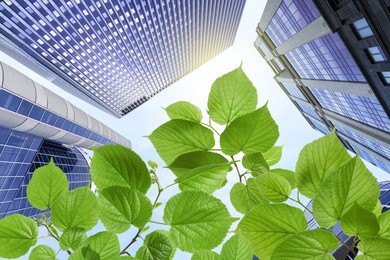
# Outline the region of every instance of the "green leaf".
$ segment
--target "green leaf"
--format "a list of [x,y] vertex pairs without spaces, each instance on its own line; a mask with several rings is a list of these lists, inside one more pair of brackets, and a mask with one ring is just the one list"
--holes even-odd
[[84,229],[76,228],[70,228],[65,230],[62,234],[59,239],[59,244],[61,249],[64,250],[72,249],[73,251],[77,249],[87,240],[87,236],[85,231]]
[[358,249],[364,253],[363,255],[360,255],[355,258],[357,260],[386,260],[390,259],[390,240],[382,238],[371,238],[369,239],[365,239],[359,242],[358,246],[357,244]]
[[390,212],[389,210],[380,215],[380,216],[378,219],[380,229],[378,233],[378,236],[382,238],[385,238],[390,240]]
[[172,234],[167,230],[157,230],[153,232],[158,232],[166,236],[169,240],[172,246],[172,251],[170,257],[169,255],[169,260],[173,259],[174,256],[176,252],[177,248],[176,242],[175,241],[172,237]]
[[50,247],[46,245],[38,245],[37,247],[33,248],[33,249],[30,254],[29,257],[30,260],[54,260],[59,258],[56,258],[56,252]]
[[276,248],[273,253],[271,259],[275,260],[284,259],[298,260],[305,259],[335,259],[329,252],[337,249],[339,245],[339,241],[332,232],[319,229],[315,230],[309,230],[299,233],[295,234],[291,236],[285,240],[280,244]]
[[253,256],[253,252],[252,247],[250,243],[246,238],[241,235],[233,235],[223,246],[221,252],[221,259],[238,260],[252,260]]
[[99,218],[98,206],[97,199],[94,193],[87,187],[82,187],[73,190],[62,195],[56,202],[52,207],[51,218],[52,222],[59,230],[63,231],[69,228],[80,228],[86,230],[86,231],[92,229],[96,225]]
[[268,173],[276,174],[284,178],[290,183],[291,189],[292,190],[296,187],[295,178],[295,173],[292,171],[286,169],[276,168],[277,169],[273,169]]
[[378,219],[381,214],[382,212],[382,207],[383,207],[380,200],[378,198],[377,203],[373,211],[372,211],[375,215]]
[[173,163],[167,167],[177,176],[181,175],[189,170],[203,166],[215,164],[224,164],[229,163],[227,159],[221,155],[217,153],[202,151],[195,151],[197,152],[192,152],[181,155],[177,157]]
[[226,179],[227,172],[231,169],[230,164],[214,164],[212,165],[202,166],[188,171],[176,178],[175,182],[179,183],[179,187],[181,191],[188,190],[196,190],[203,191],[210,194],[220,188]]
[[275,165],[277,163],[281,160],[282,154],[282,150],[283,146],[274,146],[270,148],[270,149],[263,153],[264,158],[268,165],[271,166]]
[[169,259],[170,256],[173,250],[173,247],[168,237],[163,234],[159,232],[153,232],[146,236],[144,243],[138,250],[136,254],[136,258],[137,258],[145,260],[158,260]]
[[354,203],[358,204],[366,210],[371,211],[375,208],[380,192],[376,179],[367,169],[359,157],[355,157],[336,171],[325,180],[322,185],[313,201],[313,214],[317,222],[322,227],[327,228],[336,224],[344,214],[350,210]]
[[258,205],[252,208],[244,217],[239,224],[238,227],[240,234],[247,238],[251,244],[256,256],[263,260],[270,259],[271,255],[276,247],[286,239],[293,235],[293,234],[305,231],[307,227],[307,222],[303,212],[297,208],[282,204],[271,204],[269,205]]
[[253,178],[249,178],[246,185],[238,181],[232,188],[230,192],[230,199],[232,204],[237,211],[241,213],[245,214],[254,206],[260,204],[270,204],[267,200],[262,197],[256,183]]
[[111,187],[100,191],[98,199],[100,211],[100,218],[107,230],[116,233],[121,233],[126,231],[133,225],[140,228],[144,226],[148,221],[152,214],[152,206],[150,200],[142,193],[137,190],[131,188],[115,187]]
[[66,176],[59,167],[56,166],[51,158],[50,163],[45,166],[43,166],[35,170],[33,175],[27,187],[27,197],[32,206],[41,210],[45,210],[51,207],[60,196],[68,191],[68,181]]
[[183,101],[179,101],[179,102],[174,103],[169,106],[165,109],[170,119],[180,119],[192,121],[199,122],[202,120],[202,113],[200,109],[196,106],[188,102]]
[[184,191],[169,199],[166,205],[163,218],[165,222],[171,225],[170,232],[177,245],[177,247],[183,251],[192,252],[202,249],[211,249],[220,244],[226,235],[233,221],[225,205],[218,199],[206,193],[199,191]]
[[109,144],[98,148],[93,148],[94,154],[91,161],[90,171],[92,179],[95,185],[100,189],[108,188],[113,186],[130,187],[138,190],[145,194],[151,185],[151,180],[149,172],[144,162],[136,153],[129,149],[120,145]]
[[221,125],[230,123],[232,121],[237,117],[251,112],[255,110],[257,105],[257,93],[256,89],[249,80],[240,66],[240,67],[222,76],[215,80],[211,88],[208,99],[208,109],[211,119]]
[[206,151],[214,147],[215,144],[213,132],[209,129],[202,126],[201,124],[184,120],[175,119],[170,121],[169,121],[159,127],[148,137],[162,159],[169,165],[180,155],[190,152],[197,151]]
[[83,247],[76,250],[69,258],[69,260],[86,260],[97,259],[101,260],[108,259],[106,260],[114,259],[119,257],[120,251],[120,245],[117,236],[113,233],[107,231],[103,231],[96,234],[88,238]]
[[251,154],[260,152],[264,152],[271,148],[275,143],[279,136],[278,126],[272,118],[266,105],[255,111],[237,118],[229,125],[226,128],[221,135],[220,139],[220,143],[223,153],[232,156],[242,151],[245,154]]
[[361,239],[372,237],[377,235],[379,230],[379,224],[375,214],[371,212],[366,210],[355,203],[341,218],[340,224],[344,233],[349,236],[357,236]]
[[243,167],[251,171],[252,176],[258,176],[269,171],[269,166],[265,160],[262,154],[263,153],[257,153],[253,154],[249,154],[244,156],[242,160],[242,163]]
[[0,257],[9,258],[16,258],[25,255],[29,251],[30,247],[34,246],[37,242],[38,230],[37,223],[30,218],[18,214],[13,215],[0,219]]
[[156,170],[158,168],[158,164],[156,162],[149,160],[148,161],[148,165],[154,170]]
[[192,255],[191,260],[219,260],[221,259],[220,254],[219,256],[216,252],[205,250],[198,250]]
[[331,133],[308,144],[304,147],[300,153],[296,166],[296,180],[299,192],[310,198],[314,197],[319,189],[322,182],[332,173],[347,162],[350,158],[344,146],[343,146],[334,132]]
[[255,181],[259,191],[262,197],[272,202],[283,202],[287,200],[291,192],[291,186],[288,181],[284,178],[276,174],[270,173],[266,173],[256,177]]

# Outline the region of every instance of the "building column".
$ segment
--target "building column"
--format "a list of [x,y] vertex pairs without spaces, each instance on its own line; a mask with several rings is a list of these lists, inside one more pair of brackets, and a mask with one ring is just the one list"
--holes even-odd
[[258,25],[264,32],[276,12],[283,0],[269,0],[271,1],[267,1],[265,8],[260,21]]
[[353,95],[373,98],[377,98],[376,97],[371,88],[369,84],[360,82],[342,81],[336,81],[318,80],[300,79],[301,85],[308,87],[313,87],[319,89],[323,89],[331,91],[340,92]]
[[332,32],[331,30],[322,16],[321,16],[309,24],[286,41],[279,45],[275,50],[279,55],[284,54],[305,44]]

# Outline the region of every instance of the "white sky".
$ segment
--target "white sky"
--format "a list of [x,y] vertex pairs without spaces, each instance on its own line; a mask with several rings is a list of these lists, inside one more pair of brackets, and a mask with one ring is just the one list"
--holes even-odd
[[[280,137],[276,145],[284,145],[282,160],[275,167],[293,170],[300,151],[304,145],[322,136],[320,132],[313,130],[289,99],[276,83],[273,78],[274,74],[253,45],[256,38],[256,27],[262,14],[266,0],[247,0],[234,45],[209,62],[178,81],[127,115],[120,119],[115,118],[71,95],[42,78],[0,52],[0,61],[4,62],[25,73],[34,80],[58,94],[101,121],[132,141],[133,149],[146,161],[150,159],[157,162],[160,166],[164,166],[147,138],[143,137],[149,134],[160,125],[168,120],[166,113],[161,107],[166,107],[172,103],[182,100],[188,101],[200,107],[205,115],[208,94],[213,81],[218,77],[239,66],[242,60],[244,70],[257,89],[259,98],[258,107],[263,106],[268,99],[268,108],[279,126]],[[214,194],[225,201],[229,201],[229,190],[237,179],[236,173],[232,172],[228,185]],[[174,176],[168,170],[159,168],[159,175],[164,187],[173,182]],[[369,164],[368,168],[372,171],[379,181],[390,179],[387,173]],[[132,228],[130,233],[125,233],[119,236],[121,241],[121,248],[131,240],[132,235],[136,230]],[[160,207],[153,219],[159,221],[164,207]],[[166,191],[165,198],[178,191],[176,187]],[[229,209],[233,216],[239,216],[230,205]],[[185,259],[190,258],[180,255],[176,259]],[[154,189],[151,195],[154,200]],[[162,227],[152,227],[157,229]]]

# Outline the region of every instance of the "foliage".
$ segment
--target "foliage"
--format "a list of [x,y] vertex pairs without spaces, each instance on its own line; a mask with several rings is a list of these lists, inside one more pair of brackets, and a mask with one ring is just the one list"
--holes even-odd
[[[358,259],[389,259],[390,233],[390,212],[382,214],[378,201],[379,189],[375,179],[366,168],[358,156],[351,158],[333,132],[305,146],[300,153],[295,171],[273,167],[282,157],[282,146],[274,146],[279,136],[278,127],[265,104],[257,109],[257,91],[240,67],[217,79],[212,86],[208,100],[208,120],[204,123],[201,110],[189,102],[177,102],[165,108],[170,120],[157,128],[148,137],[161,157],[176,177],[175,183],[162,188],[157,174],[158,164],[148,160],[149,170],[144,162],[134,151],[116,144],[95,148],[91,164],[91,177],[97,188],[96,195],[86,186],[68,192],[65,176],[52,162],[36,170],[27,189],[28,200],[39,209],[51,208],[51,221],[43,217],[35,220],[19,215],[13,215],[0,220],[0,257],[13,258],[24,255],[33,247],[30,259],[56,259],[56,254],[54,250],[44,245],[35,246],[38,236],[38,225],[45,227],[49,235],[58,240],[61,249],[67,251],[72,259],[172,259],[177,249],[192,253],[192,259],[249,259],[255,254],[261,259],[333,259],[331,252],[344,243],[330,231],[339,221],[345,234],[355,237],[351,250],[356,246],[364,253]],[[224,202],[212,195],[227,183],[227,178],[234,179],[236,173],[238,181],[231,188],[230,199],[234,208],[243,215],[239,218],[233,217]],[[164,205],[163,224],[153,220],[153,210],[163,204],[159,196],[167,189],[176,183],[181,192],[171,197]],[[130,229],[135,226],[139,230],[126,247],[121,250],[117,235]],[[322,228],[310,230],[302,207],[308,215],[313,215]],[[88,237],[86,232],[94,227],[100,218],[106,230]],[[144,244],[131,257],[128,250],[140,236]],[[313,208],[308,208],[300,202],[299,193],[313,199]],[[150,223],[167,225],[170,230],[149,231]],[[151,187],[157,187],[157,197],[150,199],[148,193]],[[297,202],[298,207],[287,205],[286,200]],[[217,252],[212,250],[223,243],[221,251]],[[228,238],[229,229],[235,233]],[[291,194],[297,194],[296,200]]]

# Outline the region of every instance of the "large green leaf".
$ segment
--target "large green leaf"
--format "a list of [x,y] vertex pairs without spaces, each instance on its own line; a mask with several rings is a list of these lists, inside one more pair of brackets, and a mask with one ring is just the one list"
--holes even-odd
[[51,207],[54,203],[60,196],[68,191],[68,181],[66,176],[59,167],[55,166],[52,158],[48,164],[39,168],[35,170],[33,175],[27,187],[27,197],[32,206],[41,210],[44,210]]
[[0,257],[9,258],[16,258],[25,255],[29,251],[30,247],[34,246],[37,242],[38,230],[37,223],[30,218],[24,216],[19,214],[13,214],[15,215],[8,216],[0,220]]
[[349,236],[357,236],[361,239],[377,236],[379,229],[379,224],[375,214],[371,212],[366,210],[355,203],[341,218],[340,224],[344,233]]
[[62,250],[66,250],[70,249],[75,250],[79,248],[87,239],[87,237],[86,233],[84,229],[76,228],[69,228],[64,231],[61,235],[59,239],[59,243],[60,247]]
[[350,158],[346,150],[339,140],[334,132],[331,133],[308,144],[304,147],[300,153],[296,166],[296,180],[299,192],[308,197],[313,198],[319,189],[322,182],[332,173],[348,161]]
[[144,243],[138,250],[136,254],[136,258],[142,259],[145,260],[166,260],[170,259],[171,254],[173,250],[173,247],[168,237],[163,234],[164,233],[158,232],[153,232],[146,236]]
[[272,204],[268,205],[258,205],[252,208],[244,217],[241,221],[238,226],[241,235],[245,236],[250,242],[254,251],[256,256],[263,260],[271,259],[270,258],[275,248],[286,239],[293,235],[293,234],[305,231],[307,227],[307,222],[303,212],[297,208],[282,204]]
[[284,178],[290,183],[291,189],[294,189],[296,187],[295,178],[295,173],[293,171],[285,169],[277,168],[270,170],[270,173],[279,175],[280,176]]
[[216,164],[204,166],[199,167],[188,171],[176,178],[175,182],[179,183],[180,190],[196,190],[203,191],[210,194],[220,188],[226,179],[227,172],[231,169],[230,164]]
[[148,137],[154,146],[161,158],[169,165],[180,155],[195,151],[206,151],[214,147],[215,144],[213,132],[209,129],[204,127],[198,123],[179,119],[175,119],[165,123],[153,131],[153,133]]
[[389,210],[380,215],[380,216],[378,219],[380,229],[378,233],[378,236],[382,238],[385,238],[390,240],[390,210]]
[[177,176],[181,175],[189,170],[203,166],[215,164],[225,164],[229,161],[223,156],[217,153],[202,151],[194,151],[196,152],[191,152],[178,156],[173,163],[167,167]]
[[253,252],[252,247],[250,243],[246,238],[241,235],[233,235],[223,246],[221,252],[221,259],[238,260],[252,260],[253,256]]
[[163,219],[167,223],[171,225],[170,231],[176,243],[178,248],[184,251],[191,252],[202,249],[211,249],[220,244],[226,235],[230,226],[234,220],[230,215],[225,205],[218,199],[206,193],[199,191],[184,191],[169,199],[165,207]]
[[53,206],[51,214],[51,219],[53,223],[59,230],[63,231],[69,228],[80,228],[86,230],[86,231],[92,229],[96,225],[99,218],[98,206],[97,199],[94,193],[86,187],[82,187],[73,190],[62,195],[56,202]]
[[107,231],[102,231],[104,232],[99,232],[92,236],[88,238],[84,245],[75,251],[69,258],[69,260],[92,260],[96,259],[101,260],[108,260],[118,258],[120,253],[120,246],[118,238],[115,234]]
[[322,227],[327,228],[336,224],[345,213],[349,211],[352,206],[356,203],[368,211],[372,211],[376,206],[380,191],[375,178],[367,169],[362,161],[356,156],[347,163],[332,174],[323,182],[317,196],[313,200],[313,214],[317,222]]
[[106,145],[95,149],[94,150],[94,154],[91,161],[91,165],[90,169],[93,182],[99,189],[103,189],[114,186],[129,187],[137,189],[145,194],[151,185],[151,180],[149,172],[144,162],[136,153],[129,149],[119,145]]
[[98,199],[100,211],[100,218],[107,230],[117,233],[121,233],[127,231],[132,224],[137,227],[143,227],[148,221],[152,214],[152,206],[150,200],[142,193],[137,190],[131,188],[115,187],[111,187],[100,191]]
[[246,185],[238,181],[232,188],[230,192],[230,199],[232,204],[237,211],[241,213],[245,214],[254,206],[258,204],[269,204],[269,202],[261,196],[259,189],[256,183],[253,178],[249,178]]
[[255,110],[257,105],[257,93],[256,89],[249,80],[240,66],[240,67],[222,76],[215,80],[211,88],[208,99],[208,109],[211,119],[221,125],[230,123],[232,121],[237,117],[251,112]]
[[56,258],[56,252],[50,247],[46,245],[38,245],[37,247],[33,248],[29,256],[29,260],[54,260],[59,258]]
[[269,166],[263,156],[262,153],[256,153],[254,154],[248,154],[243,157],[242,162],[243,167],[251,171],[252,176],[257,176],[261,174],[265,173],[269,171]]
[[216,252],[205,250],[198,250],[192,255],[191,260],[222,260],[220,256]]
[[202,113],[200,109],[196,106],[188,102],[183,101],[179,101],[170,105],[166,108],[165,109],[170,119],[180,119],[199,122],[202,120]]
[[287,200],[291,192],[291,185],[286,179],[282,177],[277,174],[271,173],[266,173],[256,177],[255,182],[262,197],[272,202],[283,202]]
[[232,156],[242,151],[244,154],[251,154],[260,152],[264,152],[271,148],[275,143],[279,136],[278,126],[272,118],[266,105],[255,111],[237,118],[222,132],[220,139],[220,144],[223,152],[228,155]]
[[334,250],[338,248],[339,244],[338,240],[332,232],[319,229],[315,230],[309,230],[299,233],[293,235],[288,238],[276,247],[272,255],[271,259],[275,260],[284,259],[298,260],[305,259],[335,259],[329,252]]
[[157,230],[153,232],[158,232],[166,236],[169,240],[171,244],[172,248],[171,255],[169,256],[169,260],[172,260],[175,254],[177,249],[177,245],[175,240],[172,238],[172,234],[167,230]]
[[282,150],[283,146],[274,146],[270,148],[270,149],[263,153],[264,158],[268,165],[271,166],[272,166],[279,162],[282,156]]
[[359,242],[358,246],[357,244],[358,249],[364,253],[363,255],[359,255],[354,259],[359,260],[386,260],[390,259],[390,240],[382,238],[371,238],[369,239],[365,239]]

